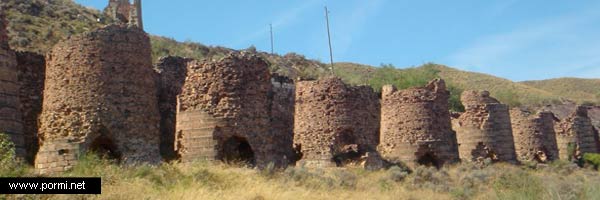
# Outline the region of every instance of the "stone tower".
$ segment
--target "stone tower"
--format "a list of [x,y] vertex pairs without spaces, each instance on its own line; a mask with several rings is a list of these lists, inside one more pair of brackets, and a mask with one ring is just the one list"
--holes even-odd
[[309,167],[328,167],[343,166],[359,160],[362,156],[375,151],[379,140],[379,115],[380,109],[378,95],[369,86],[360,86],[354,87],[344,84],[340,78],[330,77],[314,81],[306,81],[298,82],[296,86],[296,101],[294,119],[294,145],[302,155],[297,164]]
[[[567,160],[574,157],[578,158],[585,153],[598,153],[597,133],[593,126],[589,117],[588,116],[588,108],[584,106],[578,106],[575,111],[568,117],[555,124],[556,136],[560,159]],[[569,152],[570,148],[572,148],[573,152]]]
[[127,27],[123,25],[113,25],[79,35],[57,44],[47,56],[47,64],[43,108],[40,118],[40,148],[35,161],[35,167],[39,173],[48,173],[64,171],[76,164],[79,155],[91,151],[103,154],[119,161],[124,164],[147,163],[158,163],[161,159],[159,151],[159,130],[160,116],[158,108],[156,75],[152,67],[150,39],[147,34],[140,29]]
[[0,134],[7,134],[15,145],[17,157],[24,158],[26,154],[23,133],[23,129],[21,107],[19,95],[20,86],[18,80],[18,74],[16,56],[14,51],[10,49],[8,44],[9,40],[6,29],[8,25],[4,15],[3,9],[0,13]]
[[424,87],[413,88],[399,91],[393,86],[384,86],[382,90],[381,111],[381,141],[378,148],[383,158],[393,163],[402,162],[413,167],[420,164],[440,167],[444,164],[458,162],[459,159],[456,135],[451,126],[448,98],[450,93],[446,89],[445,83],[442,79],[437,79],[432,81]]
[[286,165],[281,152],[282,147],[277,146],[279,139],[287,137],[273,134],[270,130],[269,101],[269,95],[272,86],[267,62],[258,56],[244,52],[234,52],[216,61],[206,61],[202,62],[194,61],[188,63],[186,79],[180,94],[177,98],[176,131],[176,148],[182,162],[188,162],[198,160],[221,160],[227,162],[243,162],[249,165],[261,167],[273,162],[277,166]]
[[141,0],[134,0],[133,4],[130,3],[130,0],[109,0],[109,5],[105,8],[104,12],[111,17],[116,20],[120,23],[128,24],[131,26],[140,27],[138,28],[143,29],[142,12],[142,5]]
[[558,150],[554,126],[555,116],[550,112],[543,111],[534,114],[514,107],[510,112],[517,156],[519,161],[535,161],[543,163],[552,161],[558,159]]
[[458,119],[453,128],[457,133],[457,140],[459,144],[459,150],[460,156],[463,161],[478,161],[487,158],[497,161],[516,163],[516,157],[510,117],[508,106],[491,97],[488,91],[464,91],[461,96],[461,102],[465,107],[465,111]]

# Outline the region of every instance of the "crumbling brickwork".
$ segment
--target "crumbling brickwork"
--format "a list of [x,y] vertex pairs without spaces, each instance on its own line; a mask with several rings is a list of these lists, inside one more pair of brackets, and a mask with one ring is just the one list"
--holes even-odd
[[[568,117],[555,124],[556,138],[558,146],[560,160],[561,159],[567,160],[574,157],[580,158],[584,153],[598,153],[597,131],[593,127],[590,119],[588,116],[588,108],[585,106],[578,106],[575,111]],[[568,152],[570,148],[574,148],[572,152]]]
[[550,112],[541,111],[535,114],[518,108],[513,108],[510,112],[516,151],[518,160],[521,161],[535,161],[543,163],[558,159],[558,150],[554,126],[555,116]]
[[298,158],[293,148],[293,132],[294,120],[295,98],[295,86],[294,81],[287,77],[274,73],[271,77],[272,90],[269,97],[271,133],[280,139],[275,141],[281,143],[275,144],[281,152],[277,154],[285,155],[285,159],[288,162],[295,162]]
[[517,163],[510,117],[508,106],[491,97],[488,91],[471,91],[464,91],[461,96],[461,101],[465,108],[465,112],[461,114],[457,121],[453,127],[457,134],[457,140],[459,144],[459,150],[460,158],[464,161],[481,161],[488,158],[494,161],[499,161]]
[[155,70],[159,73],[159,106],[161,117],[161,123],[160,127],[161,131],[161,143],[160,147],[162,158],[169,160],[176,158],[175,145],[176,112],[177,104],[177,95],[180,94],[187,75],[187,63],[191,61],[191,59],[176,57],[165,57],[160,58]]
[[453,163],[459,161],[458,149],[457,144],[456,135],[451,126],[448,98],[450,98],[444,80],[437,79],[432,81],[424,87],[413,88],[404,90],[397,90],[392,86],[384,86],[382,90],[381,111],[381,141],[378,149],[384,159],[394,163],[402,162],[410,166],[415,166],[419,164],[430,165],[439,167],[447,163]]
[[44,56],[30,52],[16,52],[17,61],[18,75],[18,80],[20,87],[20,98],[22,114],[25,146],[27,153],[26,159],[31,163],[32,163],[38,148],[38,118],[42,110],[43,92],[44,88],[45,72],[45,60]]
[[297,165],[312,167],[327,167],[342,166],[358,159],[363,155],[369,152],[374,152],[379,140],[378,130],[379,112],[380,108],[378,97],[371,88],[364,86],[351,87],[343,83],[341,79],[333,77],[329,77],[314,81],[306,81],[298,82],[296,86],[296,101],[294,125],[294,145],[299,149],[302,156]]
[[8,134],[12,141],[16,147],[16,155],[21,158],[24,158],[26,154],[23,133],[23,129],[21,107],[19,97],[19,91],[20,89],[18,79],[18,73],[15,52],[10,49],[8,43],[8,39],[6,31],[7,23],[4,16],[4,12],[0,10],[0,134]]
[[142,9],[141,0],[134,0],[133,4],[130,3],[130,0],[109,0],[109,5],[105,8],[104,12],[111,17],[121,23],[128,24],[131,26],[139,27],[139,28],[143,29],[142,13]]
[[271,162],[279,166],[286,164],[282,155],[277,153],[281,138],[270,131],[269,100],[269,95],[272,86],[267,63],[258,56],[244,52],[236,52],[216,61],[207,61],[203,62],[193,61],[188,64],[188,74],[181,93],[177,98],[178,102],[176,126],[176,136],[177,150],[183,162],[187,162],[201,159],[231,161],[242,161],[252,165],[265,166]]
[[156,163],[161,160],[159,149],[159,115],[157,95],[157,77],[152,67],[150,39],[147,34],[139,29],[113,25],[73,37],[56,45],[47,57],[47,64],[43,108],[40,118],[40,148],[35,161],[35,167],[39,173],[59,172],[74,166],[78,155],[90,151],[102,153],[118,160],[123,164],[146,163]]

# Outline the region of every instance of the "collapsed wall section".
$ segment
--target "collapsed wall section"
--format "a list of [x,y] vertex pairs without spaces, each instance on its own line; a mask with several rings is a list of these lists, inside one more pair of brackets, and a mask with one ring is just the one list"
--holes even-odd
[[516,156],[510,116],[508,106],[491,97],[488,91],[464,91],[461,96],[461,101],[465,108],[465,112],[460,115],[453,127],[457,134],[457,140],[459,144],[459,150],[460,158],[464,161],[482,161],[488,158],[494,161],[499,161],[515,163],[517,162]]
[[158,108],[156,75],[152,68],[150,39],[147,34],[139,29],[113,25],[73,37],[56,45],[47,57],[47,64],[43,108],[40,118],[40,148],[35,161],[35,167],[39,173],[48,173],[64,171],[76,164],[77,156],[90,151],[97,152],[126,164],[144,163],[156,163],[160,161],[159,144],[159,125],[160,121]]
[[519,161],[534,161],[544,163],[559,159],[558,158],[558,150],[554,126],[555,116],[550,112],[542,111],[535,114],[518,108],[515,108],[510,110],[516,153]]
[[38,149],[38,118],[42,111],[43,94],[45,75],[45,60],[44,56],[30,52],[16,52],[17,61],[18,75],[18,80],[20,87],[20,99],[22,112],[24,140],[27,153],[26,159],[32,164]]
[[23,134],[23,126],[20,100],[19,95],[20,88],[18,78],[17,62],[15,52],[11,50],[8,44],[9,39],[7,35],[6,29],[8,25],[4,15],[4,11],[0,11],[0,134],[6,134],[14,144],[16,148],[16,156],[20,158],[25,158],[26,154],[26,150]]
[[589,117],[588,116],[588,108],[585,106],[578,106],[575,111],[568,117],[555,124],[556,138],[558,146],[559,154],[560,159],[569,160],[573,158],[579,159],[585,153],[598,153],[597,133],[593,126]]
[[160,58],[158,63],[155,69],[159,75],[158,97],[160,114],[161,118],[160,127],[161,134],[160,141],[160,149],[162,157],[167,160],[176,159],[175,144],[176,115],[177,101],[177,95],[180,94],[187,75],[187,63],[191,61],[191,59],[170,56],[166,57]]
[[178,97],[176,132],[177,151],[183,162],[188,162],[201,159],[218,160],[229,162],[244,162],[250,165],[264,166],[270,163],[278,165],[285,165],[283,155],[278,153],[280,147],[276,146],[281,138],[273,134],[270,129],[269,102],[269,94],[272,87],[267,63],[258,56],[244,52],[236,52],[216,61],[207,61],[203,62],[193,61],[188,64],[188,74],[181,93]]
[[301,160],[296,164],[311,167],[331,167],[352,164],[366,154],[375,152],[379,139],[378,130],[379,132],[380,106],[378,96],[370,87],[364,86],[352,87],[343,83],[341,79],[333,77],[329,77],[314,81],[306,81],[298,82],[296,86],[296,102],[294,122],[294,144],[301,154]]
[[299,159],[293,148],[293,133],[294,119],[295,97],[295,85],[293,80],[287,77],[275,73],[271,75],[272,90],[269,95],[270,117],[271,131],[274,136],[279,139],[272,142],[277,142],[276,146],[279,151],[277,154],[285,155],[285,159],[291,164]]
[[384,159],[394,163],[402,162],[410,166],[415,166],[420,164],[440,167],[444,164],[458,162],[459,160],[458,150],[455,132],[452,130],[448,103],[449,93],[446,89],[445,83],[442,79],[437,79],[432,81],[424,87],[414,88],[403,90],[397,90],[392,86],[385,86],[382,90],[381,113],[381,141],[378,149]]

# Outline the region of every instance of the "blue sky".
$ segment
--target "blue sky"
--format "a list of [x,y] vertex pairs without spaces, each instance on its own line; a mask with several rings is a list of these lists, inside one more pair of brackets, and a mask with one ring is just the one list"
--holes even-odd
[[[275,37],[275,53],[282,54],[296,52],[309,58],[327,62],[329,58],[324,11],[324,5],[329,8],[335,62],[352,62],[378,66],[384,62],[400,67],[416,66],[428,62],[438,63],[465,70],[486,73],[518,81],[564,77],[600,78],[600,1],[516,0],[477,0],[465,1],[431,0],[415,1],[393,0],[227,0],[215,1],[181,0],[145,0],[143,4],[145,30],[152,34],[170,37],[180,41],[190,40],[208,45],[216,45],[239,49],[254,45],[260,50],[270,52],[269,24],[273,24]],[[81,4],[99,9],[105,8],[109,0],[75,0]]]

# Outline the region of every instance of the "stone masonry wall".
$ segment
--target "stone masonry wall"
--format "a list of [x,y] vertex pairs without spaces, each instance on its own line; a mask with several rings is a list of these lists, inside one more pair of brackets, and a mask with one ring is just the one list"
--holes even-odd
[[158,108],[156,75],[152,68],[150,39],[141,29],[112,25],[73,37],[56,45],[47,57],[47,62],[43,109],[40,119],[40,148],[35,161],[35,167],[39,173],[49,173],[62,171],[73,166],[78,155],[90,151],[102,153],[118,160],[125,164],[144,163],[156,163],[161,160],[159,149],[159,125],[160,121]]
[[294,124],[294,144],[300,151],[303,158],[296,164],[311,167],[324,167],[343,166],[365,154],[375,151],[379,140],[378,125],[380,108],[378,97],[371,88],[364,86],[352,87],[344,84],[340,78],[329,77],[314,81],[306,81],[298,82],[296,86],[296,102]]
[[402,162],[410,166],[415,166],[419,164],[431,165],[439,167],[444,164],[458,162],[459,160],[458,150],[455,132],[452,130],[451,125],[448,101],[449,93],[446,89],[445,82],[440,79],[436,79],[424,87],[414,88],[399,91],[392,86],[384,86],[382,90],[381,113],[381,141],[378,149],[384,159],[394,163]]
[[159,74],[159,108],[161,116],[161,123],[160,127],[161,131],[161,143],[160,147],[162,158],[169,160],[176,158],[175,145],[176,112],[177,104],[177,95],[180,94],[187,75],[187,63],[191,61],[191,59],[176,57],[164,57],[159,59],[159,61],[155,69]]
[[43,92],[44,88],[45,72],[45,60],[44,56],[35,53],[27,52],[17,52],[16,55],[17,59],[18,77],[20,88],[20,98],[22,109],[23,126],[25,146],[27,153],[26,159],[32,164],[38,149],[38,118],[42,110]]
[[15,52],[10,49],[8,43],[8,39],[6,31],[7,23],[4,16],[4,12],[0,10],[0,134],[7,134],[16,147],[16,155],[21,158],[24,158],[26,154],[23,133],[22,115],[20,110],[21,108],[19,97],[19,90],[18,73]]
[[555,116],[550,112],[539,112],[535,114],[516,108],[515,108],[510,110],[516,153],[519,161],[535,161],[544,163],[558,159],[558,149],[556,139],[556,134],[554,128]]
[[293,132],[294,120],[295,98],[295,86],[294,81],[285,76],[281,76],[275,73],[271,77],[272,91],[269,96],[270,104],[270,121],[272,134],[281,139],[276,141],[281,143],[275,145],[282,151],[277,154],[285,155],[285,160],[292,163],[298,159],[293,147]]
[[277,146],[279,138],[271,132],[269,119],[269,93],[272,87],[267,63],[258,56],[244,52],[239,53],[235,52],[219,60],[201,62],[193,61],[188,64],[188,74],[181,93],[178,97],[176,136],[177,150],[183,162],[187,162],[202,159],[230,161],[242,161],[251,165],[264,166],[272,162],[277,165],[285,165],[283,155],[277,154]]
[[454,129],[457,133],[457,140],[459,144],[459,152],[460,156],[463,161],[481,161],[486,158],[489,158],[493,161],[501,161],[515,163],[517,162],[509,110],[507,105],[503,104],[491,97],[487,91],[464,91],[461,96],[461,102],[465,107],[465,111],[458,119],[458,123],[454,123]]
[[[584,106],[578,106],[575,112],[568,117],[555,124],[556,138],[558,146],[560,160],[561,159],[567,160],[571,157],[579,157],[586,153],[598,153],[597,132],[593,127],[590,119],[588,116],[588,108]],[[568,150],[571,144],[575,149],[574,155],[569,155]]]

